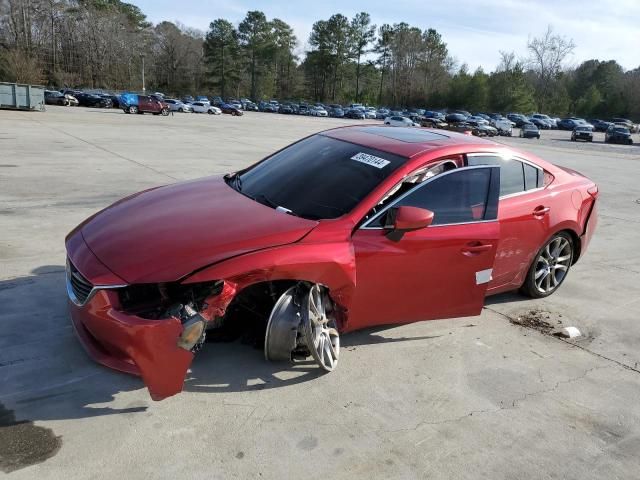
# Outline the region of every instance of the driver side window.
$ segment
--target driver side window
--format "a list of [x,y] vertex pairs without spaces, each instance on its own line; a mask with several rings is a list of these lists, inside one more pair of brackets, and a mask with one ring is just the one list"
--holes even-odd
[[[403,206],[411,206],[431,210],[434,214],[434,219],[432,225],[445,225],[497,220],[497,191],[499,187],[500,172],[498,167],[490,166],[454,170],[435,178],[421,186],[411,190],[392,204],[392,208]],[[386,219],[389,208],[375,218],[364,228],[388,228]]]

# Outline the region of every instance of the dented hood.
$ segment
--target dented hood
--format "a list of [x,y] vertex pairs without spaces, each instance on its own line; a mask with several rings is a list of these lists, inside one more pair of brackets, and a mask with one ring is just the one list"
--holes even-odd
[[222,177],[211,177],[170,185],[139,193],[118,202],[99,213],[81,226],[80,231],[89,248],[108,269],[129,283],[146,283],[175,281],[202,267],[248,252],[295,242],[303,237],[316,226],[317,222],[282,213],[242,195],[227,185]]

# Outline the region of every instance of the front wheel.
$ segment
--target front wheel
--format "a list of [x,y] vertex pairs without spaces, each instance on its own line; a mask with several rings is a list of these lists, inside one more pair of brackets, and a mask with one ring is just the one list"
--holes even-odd
[[168,116],[169,114],[169,110],[165,108],[164,107],[161,111],[161,115],[164,116]]
[[215,113],[211,110],[208,110],[207,113],[211,115],[212,114],[213,114]]
[[130,114],[134,114],[138,113],[138,107],[136,106],[130,106],[128,110]]
[[555,292],[565,279],[571,266],[573,261],[574,249],[573,241],[570,235],[564,232],[560,232],[554,236],[540,249],[533,262],[528,272],[524,283],[521,289],[522,293],[533,298],[543,298],[548,296]]

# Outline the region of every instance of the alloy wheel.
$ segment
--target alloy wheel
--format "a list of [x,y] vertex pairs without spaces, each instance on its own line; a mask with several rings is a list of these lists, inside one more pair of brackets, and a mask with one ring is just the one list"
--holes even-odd
[[319,366],[326,371],[331,371],[335,369],[338,363],[340,344],[339,334],[337,330],[331,302],[325,289],[319,285],[314,284],[307,295],[303,304],[303,324],[305,339],[311,354]]
[[563,281],[570,267],[572,260],[572,246],[568,239],[563,236],[557,236],[549,242],[546,246],[540,253],[536,261],[534,281],[536,289],[542,294],[547,295],[553,292]]

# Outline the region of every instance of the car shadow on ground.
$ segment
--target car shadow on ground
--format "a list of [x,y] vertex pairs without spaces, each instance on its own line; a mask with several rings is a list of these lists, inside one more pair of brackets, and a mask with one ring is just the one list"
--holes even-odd
[[516,291],[512,291],[486,297],[484,302],[485,306],[496,305],[498,304],[522,302],[531,300],[531,298],[519,293]]
[[[140,378],[115,371],[97,364],[89,358],[76,338],[68,316],[64,267],[60,265],[46,265],[33,270],[29,276],[0,281],[0,322],[4,328],[0,339],[0,404],[15,411],[16,418],[34,420],[60,420],[119,414],[133,414],[146,411],[152,402]],[[196,356],[185,379],[184,391],[194,393],[217,393],[243,392],[291,386],[316,379],[325,373],[310,358],[292,363],[274,363],[265,361],[263,351],[236,341],[228,343],[207,343]],[[381,332],[398,326],[390,325],[355,332],[342,336],[342,348],[373,344],[431,339],[437,336],[407,337],[383,336]],[[124,404],[118,395],[126,392],[139,392],[141,398]]]

